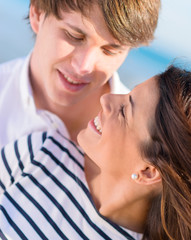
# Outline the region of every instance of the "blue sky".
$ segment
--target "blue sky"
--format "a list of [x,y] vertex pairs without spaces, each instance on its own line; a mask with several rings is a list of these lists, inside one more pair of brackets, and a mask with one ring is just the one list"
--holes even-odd
[[180,57],[178,56],[183,56],[191,58],[191,29],[190,25],[191,21],[191,0],[162,0],[162,7],[158,27],[156,31],[156,39],[153,45],[156,49],[158,46],[160,50],[165,54]]

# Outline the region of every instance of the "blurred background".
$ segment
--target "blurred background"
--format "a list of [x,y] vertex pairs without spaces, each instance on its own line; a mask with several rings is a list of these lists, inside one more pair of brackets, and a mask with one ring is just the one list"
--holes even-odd
[[[141,82],[162,71],[177,58],[176,62],[188,66],[191,62],[191,29],[190,25],[191,21],[191,0],[161,0],[162,6],[160,13],[158,26],[155,33],[155,39],[149,47],[142,47],[131,51],[124,63],[120,68],[119,71],[120,76],[123,82],[131,89],[136,85]],[[29,0],[0,0],[0,63],[18,57],[26,55],[33,47],[34,38],[27,20],[23,19],[27,16],[29,4]]]

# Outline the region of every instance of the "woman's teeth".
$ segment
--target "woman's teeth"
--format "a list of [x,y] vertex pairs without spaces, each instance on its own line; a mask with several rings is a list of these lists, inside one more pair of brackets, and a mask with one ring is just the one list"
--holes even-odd
[[100,125],[98,116],[97,115],[94,119],[94,124],[97,130],[101,133],[102,133],[102,130]]
[[67,80],[69,82],[73,84],[79,85],[81,83],[79,82],[73,81],[72,79],[64,75],[64,76]]

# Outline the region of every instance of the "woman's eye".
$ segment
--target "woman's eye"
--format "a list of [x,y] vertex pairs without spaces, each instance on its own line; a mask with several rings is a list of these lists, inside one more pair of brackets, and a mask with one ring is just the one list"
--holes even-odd
[[120,112],[123,117],[124,119],[125,117],[125,107],[126,106],[122,105],[120,107]]

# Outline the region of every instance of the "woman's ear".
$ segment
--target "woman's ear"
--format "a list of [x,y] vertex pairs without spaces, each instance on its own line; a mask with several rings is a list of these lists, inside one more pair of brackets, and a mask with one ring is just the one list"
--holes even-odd
[[149,185],[161,182],[161,177],[159,171],[154,167],[150,165],[146,166],[144,166],[144,168],[139,169],[136,174],[137,174],[138,177],[135,180],[136,182],[140,184]]
[[30,8],[29,15],[30,23],[31,27],[35,34],[37,34],[39,30],[41,15],[42,15],[42,11],[38,9],[38,8],[33,5],[31,5]]

